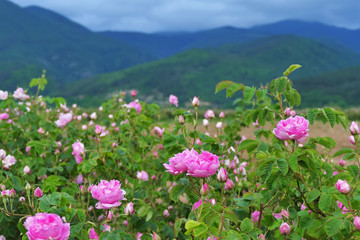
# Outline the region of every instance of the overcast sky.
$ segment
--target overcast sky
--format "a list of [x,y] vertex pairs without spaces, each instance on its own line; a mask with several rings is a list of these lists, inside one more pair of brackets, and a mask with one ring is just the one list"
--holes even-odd
[[360,29],[360,0],[10,0],[21,6],[35,5],[55,11],[95,31],[108,30],[149,32],[168,31],[192,31],[213,28],[222,26],[249,27],[286,19],[294,19],[320,22],[331,25],[353,29]]

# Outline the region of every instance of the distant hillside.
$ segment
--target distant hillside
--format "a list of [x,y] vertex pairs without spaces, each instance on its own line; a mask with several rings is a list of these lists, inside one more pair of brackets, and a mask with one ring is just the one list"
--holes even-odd
[[313,76],[311,76],[299,79],[294,83],[298,85],[302,84],[300,88],[302,97],[307,100],[304,103],[303,107],[319,107],[329,105],[337,105],[341,107],[345,107],[354,106],[358,107],[360,103],[359,93],[360,91],[358,86],[360,82],[360,66],[351,67],[343,69],[329,72]]
[[143,97],[151,97],[155,100],[163,100],[171,94],[179,95],[182,104],[195,96],[199,96],[201,100],[219,104],[229,103],[233,100],[225,100],[224,96],[220,94],[215,95],[214,90],[217,83],[223,80],[231,80],[257,86],[261,83],[265,84],[275,77],[279,76],[290,64],[297,63],[304,67],[297,71],[291,76],[295,84],[295,88],[302,89],[303,83],[299,79],[360,64],[359,55],[353,53],[347,49],[336,48],[311,40],[294,36],[277,36],[258,40],[244,44],[236,44],[210,49],[195,49],[186,51],[166,59],[140,65],[125,70],[101,75],[76,82],[70,85],[63,92],[66,97],[80,96],[72,100],[89,103],[110,95],[117,90],[123,89],[137,89]]
[[121,69],[154,59],[151,55],[146,53],[118,40],[92,32],[60,15],[51,11],[37,7],[22,8],[6,0],[0,0],[0,77],[2,85],[1,89],[13,89],[18,85],[27,86],[31,78],[40,76],[43,68],[47,70],[50,87],[55,88],[63,83],[86,77],[93,76],[97,74]]
[[125,42],[150,53],[160,58],[167,57],[185,50],[193,48],[201,48],[216,47],[228,44],[234,44],[243,43],[270,36],[289,34],[308,38],[330,44],[344,46],[360,53],[360,30],[352,30],[336,27],[314,22],[307,22],[295,20],[288,20],[275,23],[258,26],[247,29],[243,29],[232,27],[223,27],[204,31],[200,31],[189,33],[185,32],[173,34],[167,33],[155,33],[149,34],[134,32],[121,32],[113,31],[101,32],[103,34]]
[[242,43],[268,36],[268,34],[261,34],[250,30],[231,27],[224,27],[220,28],[203,31],[200,31],[192,33],[179,33],[175,34],[165,33],[156,33],[150,34],[134,32],[123,32],[111,31],[101,32],[103,34],[125,42],[150,53],[156,56],[160,59],[166,57],[176,54],[180,52],[194,48],[203,48],[216,47],[232,43]]

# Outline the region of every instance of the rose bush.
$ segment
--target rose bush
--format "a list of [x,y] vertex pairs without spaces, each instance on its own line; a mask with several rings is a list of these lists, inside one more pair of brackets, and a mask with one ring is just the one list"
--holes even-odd
[[[214,239],[356,239],[360,237],[359,148],[359,134],[357,122],[350,124],[344,112],[331,108],[319,108],[295,112],[294,107],[301,104],[301,98],[288,77],[300,65],[291,65],[282,76],[271,81],[266,87],[256,88],[229,81],[220,82],[216,87],[216,93],[225,89],[227,98],[242,90],[242,98],[236,100],[235,118],[226,118],[224,113],[207,112],[205,119],[199,119],[202,98],[193,97],[191,109],[176,107],[183,104],[173,94],[169,99],[169,110],[175,121],[171,124],[157,121],[160,111],[159,106],[141,101],[135,98],[142,95],[134,91],[126,99],[126,94],[122,94],[101,105],[97,111],[88,112],[76,106],[67,107],[64,99],[38,96],[46,82],[44,76],[31,82],[30,87],[39,87],[36,95],[31,97],[25,89],[18,89],[12,94],[1,91],[0,113],[6,113],[0,123],[0,182],[2,202],[0,206],[0,236],[9,239]],[[331,125],[341,124],[351,137],[347,147],[334,152],[336,142],[328,137],[314,137],[308,129],[316,119]],[[241,130],[256,123],[255,135],[243,136]],[[203,123],[205,131],[198,130],[198,123]]]

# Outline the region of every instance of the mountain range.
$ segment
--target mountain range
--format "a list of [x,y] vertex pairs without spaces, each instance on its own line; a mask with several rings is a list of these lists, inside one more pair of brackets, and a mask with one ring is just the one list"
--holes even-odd
[[[295,87],[307,98],[303,98],[304,106],[313,106],[331,104],[346,106],[354,105],[356,101],[351,101],[351,96],[356,96],[356,81],[360,64],[360,30],[352,30],[326,25],[321,23],[290,20],[244,29],[229,26],[213,29],[194,32],[165,32],[159,33],[119,32],[110,31],[94,32],[52,11],[35,6],[22,8],[6,0],[0,0],[0,73],[1,89],[12,91],[17,86],[27,86],[31,78],[41,76],[42,69],[46,69],[48,82],[47,94],[64,96],[68,99],[87,105],[97,104],[120,90],[137,89],[141,98],[162,102],[171,94],[177,94],[183,104],[195,95],[214,105],[231,104],[222,94],[214,95],[215,84],[222,80],[231,80],[255,86],[269,82],[273,78],[280,75],[285,68],[294,63],[300,64],[304,67],[298,70],[292,75]],[[326,78],[331,78],[331,87],[326,87]],[[341,79],[342,74],[347,76],[347,82]]]

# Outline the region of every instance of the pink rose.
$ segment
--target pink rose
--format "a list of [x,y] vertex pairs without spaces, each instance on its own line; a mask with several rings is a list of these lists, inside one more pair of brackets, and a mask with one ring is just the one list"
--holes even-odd
[[342,210],[342,214],[344,214],[348,212],[348,209],[339,201],[335,201],[337,202],[337,206]]
[[289,214],[288,211],[287,211],[283,209],[281,211],[281,215],[287,218],[289,218]]
[[204,115],[205,118],[208,119],[216,117],[215,116],[214,112],[211,110],[207,110]]
[[113,207],[117,207],[121,205],[120,201],[124,199],[125,191],[121,189],[121,185],[119,181],[117,180],[112,180],[109,182],[105,180],[101,180],[99,184],[97,185],[92,185],[90,190],[93,198],[99,201],[96,205],[97,210],[98,209],[108,209]]
[[195,107],[198,107],[200,103],[198,98],[195,96],[194,97],[192,101],[192,105]]
[[356,143],[355,137],[351,135],[350,137],[349,135],[349,140],[351,144],[355,145]]
[[154,131],[159,137],[163,137],[162,136],[165,130],[165,128],[161,128],[157,126],[154,127]]
[[131,96],[135,97],[137,94],[136,90],[131,90]]
[[60,112],[59,118],[55,123],[58,127],[62,128],[68,124],[72,119],[72,114],[70,113],[65,113],[67,114],[61,113]]
[[348,193],[350,191],[350,187],[348,183],[347,184],[346,180],[343,180],[339,179],[336,183],[335,185],[338,190],[342,193]]
[[83,161],[83,156],[85,156],[84,147],[84,145],[79,141],[81,140],[77,140],[77,142],[73,143],[72,146],[73,150],[72,155],[76,156],[75,157],[76,162],[79,164]]
[[84,181],[83,177],[80,173],[78,176],[74,181],[74,183],[78,184],[82,184]]
[[176,106],[177,108],[178,106],[178,98],[175,96],[171,94],[169,97],[169,101],[171,105],[172,104]]
[[127,105],[128,108],[132,108],[136,109],[138,115],[142,109],[141,104],[135,101],[131,102]]
[[5,120],[9,118],[9,115],[6,113],[0,113],[0,120]]
[[147,181],[149,180],[149,176],[147,172],[143,170],[141,172],[137,171],[137,178],[143,181]]
[[251,217],[254,224],[259,221],[260,217],[260,212],[256,210],[251,214]]
[[181,115],[179,115],[178,122],[180,125],[184,124],[185,121],[183,116]]
[[232,180],[228,178],[226,181],[225,186],[224,184],[224,189],[227,190],[231,190],[234,186],[234,184]]
[[43,195],[43,194],[42,190],[38,187],[37,187],[34,192],[34,196],[38,198],[42,197]]
[[126,205],[125,210],[125,214],[128,215],[133,215],[135,213],[134,208],[134,206],[132,202],[130,202]]
[[16,163],[16,161],[15,157],[11,155],[7,155],[3,161],[2,159],[3,167],[6,169],[10,169],[8,168]]
[[31,174],[31,170],[29,166],[26,165],[23,170],[24,174],[29,174],[30,175]]
[[339,160],[339,165],[342,166],[346,165],[345,164],[345,161],[342,159]]
[[207,195],[210,189],[209,188],[208,184],[206,183],[204,183],[201,188],[200,191],[201,195]]
[[291,229],[291,227],[286,223],[282,223],[279,229],[282,235],[283,234],[289,234]]
[[221,167],[217,175],[217,180],[220,181],[226,181],[227,179],[227,172],[225,168]]
[[0,90],[0,100],[6,100],[8,97],[8,93],[9,92],[5,91]]
[[44,240],[48,239],[61,240],[68,240],[70,233],[70,223],[63,223],[62,219],[58,215],[54,214],[46,213],[38,213],[34,215],[36,216],[27,217],[24,223],[24,227],[28,230],[27,235],[30,240]]
[[219,117],[220,118],[225,118],[225,113],[224,112],[220,112]]
[[177,154],[173,157],[169,159],[169,164],[163,164],[164,166],[170,174],[174,175],[178,175],[186,171],[187,171],[186,161],[188,161],[197,158],[199,154],[193,149],[190,150],[186,149],[181,153],[180,153]]
[[21,99],[19,100],[24,101],[26,98],[26,94],[24,92],[23,88],[18,88],[14,91],[13,96],[15,99]]
[[308,130],[309,121],[304,118],[300,116],[296,116],[294,117],[290,117],[285,120],[281,120],[277,125],[277,127],[273,131],[275,135],[278,139],[285,140],[296,140],[300,143],[302,143],[308,135],[309,128]]
[[216,172],[220,166],[220,163],[217,156],[209,152],[205,151],[203,151],[197,158],[191,159],[190,159],[185,163],[188,170],[188,175],[195,177],[207,177],[216,174]]
[[89,239],[94,240],[98,240],[99,238],[99,237],[96,232],[94,228],[91,228],[89,234]]
[[360,217],[356,217],[358,216],[354,217],[354,224],[358,230],[359,228],[360,230]]
[[350,130],[353,135],[356,135],[360,133],[359,127],[355,121],[354,121],[351,123]]

